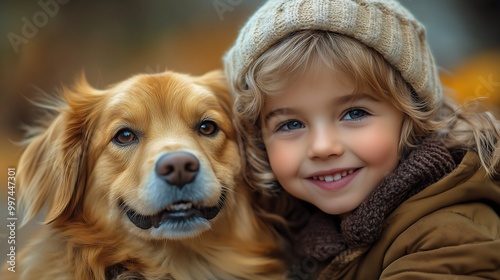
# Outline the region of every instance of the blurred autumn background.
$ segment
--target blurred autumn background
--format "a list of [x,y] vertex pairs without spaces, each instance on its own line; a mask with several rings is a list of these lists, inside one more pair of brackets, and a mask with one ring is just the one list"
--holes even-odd
[[[7,252],[7,167],[16,167],[22,148],[14,143],[23,139],[22,125],[33,123],[39,113],[27,100],[40,95],[40,91],[54,93],[61,85],[71,83],[80,71],[84,70],[92,86],[101,88],[140,72],[160,72],[166,68],[197,75],[222,66],[221,57],[236,38],[238,30],[246,20],[264,1],[260,0],[177,0],[166,1],[152,0],[89,1],[74,0],[1,0],[0,5],[0,168],[0,183],[3,187],[0,193],[0,259],[3,265]],[[454,90],[453,95],[458,101],[463,102],[479,97],[484,97],[484,103],[496,112],[500,107],[500,25],[500,0],[421,0],[417,1],[400,0],[427,28],[428,39],[441,72],[443,83]],[[36,228],[33,223],[27,227],[17,230],[17,252]]]

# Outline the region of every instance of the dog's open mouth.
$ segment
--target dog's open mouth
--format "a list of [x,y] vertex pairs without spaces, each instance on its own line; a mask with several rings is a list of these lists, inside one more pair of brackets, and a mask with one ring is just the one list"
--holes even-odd
[[143,230],[150,229],[151,227],[158,228],[164,223],[168,221],[185,221],[196,218],[202,218],[208,220],[215,218],[222,208],[225,200],[224,192],[215,206],[205,207],[190,201],[179,201],[166,206],[164,210],[154,215],[142,215],[138,213],[123,202],[121,204],[122,208],[126,213],[127,216],[134,225]]

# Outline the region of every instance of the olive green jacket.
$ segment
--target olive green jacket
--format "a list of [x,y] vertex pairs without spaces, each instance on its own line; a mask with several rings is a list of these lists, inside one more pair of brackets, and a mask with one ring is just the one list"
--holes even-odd
[[486,176],[484,169],[480,166],[478,156],[473,152],[468,152],[458,167],[445,177],[404,202],[389,215],[385,221],[384,230],[379,240],[367,248],[345,251],[331,261],[321,272],[319,279],[359,279],[363,280],[376,279],[500,279],[500,178],[492,179]]

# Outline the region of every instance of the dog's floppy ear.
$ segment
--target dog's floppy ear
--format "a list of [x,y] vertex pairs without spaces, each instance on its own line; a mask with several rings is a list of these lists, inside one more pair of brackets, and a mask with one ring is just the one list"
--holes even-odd
[[85,188],[86,179],[88,170],[87,158],[92,132],[96,119],[96,112],[103,94],[91,88],[83,76],[73,89],[64,88],[62,93],[65,103],[56,109],[59,113],[46,129],[38,129],[43,132],[29,139],[29,143],[20,160],[18,173],[20,202],[24,214],[23,225],[39,213],[43,206],[47,206],[47,215],[44,223],[58,221],[63,222],[72,216],[82,199]]
[[221,105],[228,115],[228,116],[232,116],[232,105],[233,99],[228,87],[227,80],[224,74],[221,70],[214,70],[209,72],[198,78],[198,83],[209,88],[214,92],[221,104]]

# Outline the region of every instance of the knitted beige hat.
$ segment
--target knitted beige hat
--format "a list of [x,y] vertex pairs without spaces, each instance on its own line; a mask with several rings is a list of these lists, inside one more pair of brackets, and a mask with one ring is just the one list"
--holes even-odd
[[421,99],[427,101],[432,108],[439,103],[442,97],[442,91],[436,66],[425,37],[425,29],[401,4],[394,0],[269,0],[259,9],[255,13],[242,28],[234,45],[224,57],[225,71],[234,93],[238,94],[235,89],[245,84],[244,77],[250,65],[273,44],[292,32],[303,30],[317,29],[335,32],[354,38],[377,51],[402,74],[403,78],[411,85]]

